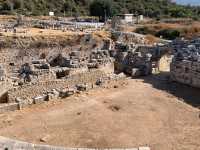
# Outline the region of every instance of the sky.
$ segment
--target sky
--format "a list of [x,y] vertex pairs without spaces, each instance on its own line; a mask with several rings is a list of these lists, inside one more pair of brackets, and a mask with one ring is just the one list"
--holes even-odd
[[200,5],[200,0],[176,0],[177,3],[182,4],[187,4],[196,5]]

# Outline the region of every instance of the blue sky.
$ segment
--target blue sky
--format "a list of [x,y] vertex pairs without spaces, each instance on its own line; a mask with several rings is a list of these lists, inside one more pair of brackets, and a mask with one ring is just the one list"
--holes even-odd
[[200,5],[200,0],[175,0],[177,3],[182,4],[187,4],[196,5]]

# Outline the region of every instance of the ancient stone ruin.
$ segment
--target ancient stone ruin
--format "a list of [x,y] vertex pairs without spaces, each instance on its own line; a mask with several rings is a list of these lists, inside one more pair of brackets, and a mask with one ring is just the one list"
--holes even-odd
[[[155,58],[159,57],[161,53],[155,53],[155,47],[146,44],[144,36],[139,34],[116,31],[111,31],[111,38],[105,38],[101,35],[95,35],[95,33],[82,32],[78,34],[74,32],[67,37],[58,35],[66,31],[71,27],[76,31],[80,30],[76,23],[71,24],[67,21],[57,20],[39,20],[37,19],[29,20],[24,19],[17,23],[14,19],[10,24],[12,30],[16,29],[16,32],[11,31],[14,37],[10,36],[0,38],[1,44],[0,77],[1,90],[0,97],[0,112],[21,109],[30,105],[67,97],[93,88],[104,86],[107,82],[124,79],[125,78],[125,74],[134,78],[136,77],[150,75],[152,72],[152,64]],[[56,36],[39,36],[44,32],[41,30],[38,36],[34,37],[28,37],[26,33],[22,33],[23,36],[15,36],[19,34],[18,27],[28,28],[29,27],[33,27],[41,29],[46,29],[62,30],[63,31]],[[9,27],[2,25],[3,30]],[[87,29],[86,25],[79,25],[83,26]]]
[[152,65],[151,58],[152,56],[150,52],[144,53],[143,54],[140,50],[140,47],[130,48],[128,45],[120,43],[117,43],[116,46],[117,51],[115,56],[116,60],[115,64],[116,68],[117,71],[126,73],[127,74],[133,76],[131,77],[136,77],[144,75],[148,75],[152,73]]
[[174,52],[174,57],[171,64],[171,78],[172,80],[195,87],[200,87],[200,44],[200,39],[194,39],[196,40],[186,41],[183,40],[179,41],[174,41],[172,44],[172,45]]

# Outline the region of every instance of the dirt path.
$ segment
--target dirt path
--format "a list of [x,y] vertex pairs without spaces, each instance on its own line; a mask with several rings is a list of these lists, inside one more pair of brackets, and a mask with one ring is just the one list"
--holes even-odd
[[103,89],[96,91],[92,91],[86,94],[79,96],[75,96],[61,101],[51,102],[16,112],[12,112],[8,114],[0,115],[0,135],[20,140],[36,143],[40,143],[40,138],[48,136],[46,144],[61,146],[72,147],[112,147],[116,148],[123,147],[137,147],[146,145],[150,146],[153,150],[196,150],[200,149],[200,127],[199,110],[178,100],[177,98],[163,91],[153,88],[151,84],[145,83],[141,80],[130,80],[127,86],[114,89]]

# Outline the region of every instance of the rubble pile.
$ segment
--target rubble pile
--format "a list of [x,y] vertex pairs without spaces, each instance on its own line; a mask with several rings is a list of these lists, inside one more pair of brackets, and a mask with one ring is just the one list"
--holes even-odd
[[60,53],[53,56],[48,57],[44,59],[36,59],[24,64],[19,68],[17,77],[15,79],[15,85],[19,85],[44,81],[50,81],[58,79],[64,79],[68,78],[72,75],[81,73],[85,73],[93,69],[98,69],[107,74],[114,73],[114,60],[110,55],[109,51],[107,50],[92,50],[90,53],[82,54],[81,51],[73,51],[67,54]]
[[131,44],[129,43],[141,44],[145,44],[145,40],[144,35],[139,34],[135,33],[126,32],[116,31],[112,31],[112,39],[119,42],[127,43]]
[[196,40],[188,41],[180,41],[176,43],[176,41],[172,44],[177,46],[174,46],[174,53],[175,53],[170,67],[171,77],[172,80],[195,87],[200,87],[200,39],[194,39]]
[[131,77],[136,77],[144,75],[148,75],[151,74],[152,70],[152,66],[151,57],[152,57],[151,53],[143,53],[139,51],[138,52],[139,47],[131,48],[127,45],[118,43],[118,45],[116,45],[119,50],[117,51],[116,58],[116,70],[118,70],[120,72],[124,72],[129,75],[133,76]]
[[111,58],[108,50],[94,50],[96,51],[92,51],[92,52],[89,59],[88,67],[91,68],[97,68],[102,65],[109,63],[112,63],[113,62],[113,58]]

